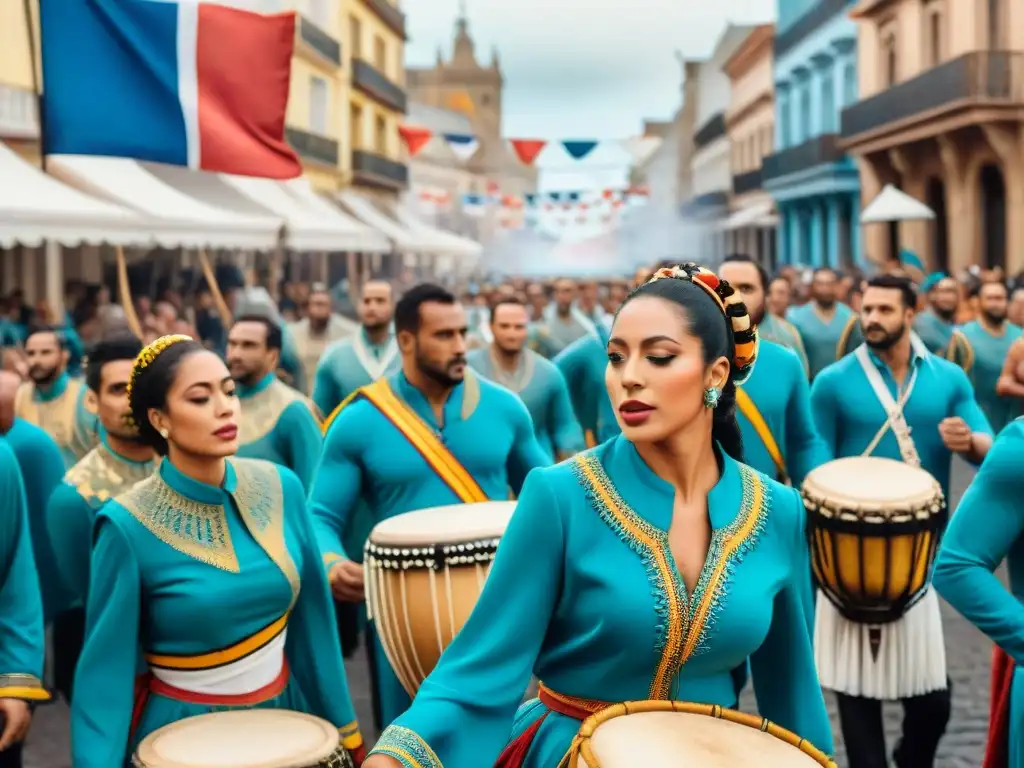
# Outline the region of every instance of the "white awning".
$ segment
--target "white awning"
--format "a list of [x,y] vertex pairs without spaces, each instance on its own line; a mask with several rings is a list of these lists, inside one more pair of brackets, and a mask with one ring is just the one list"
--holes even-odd
[[393,250],[390,241],[381,233],[342,212],[337,205],[333,204],[316,192],[305,177],[283,182],[289,193],[295,196],[305,206],[319,215],[336,222],[338,227],[345,230],[344,245],[333,249],[366,253],[389,253]]
[[931,220],[935,218],[935,213],[926,205],[891,184],[887,184],[879,194],[863,211],[861,217],[861,224],[885,222],[916,220]]
[[761,202],[741,208],[734,212],[719,226],[722,231],[732,231],[749,227],[772,226],[761,224],[762,220],[772,215],[773,207],[772,202]]
[[18,244],[36,248],[48,239],[67,246],[75,246],[82,243],[97,244],[104,242],[122,245],[145,245],[152,242],[153,233],[151,225],[135,212],[96,199],[66,185],[29,164],[0,141],[0,249]]
[[446,253],[455,257],[475,259],[479,258],[482,252],[482,246],[475,241],[430,226],[420,221],[410,212],[399,207],[396,211],[397,218],[412,231],[429,237],[448,249]]
[[271,216],[247,215],[205,203],[182,192],[155,176],[133,159],[69,155],[48,156],[48,163],[54,174],[75,187],[141,212],[156,223],[156,243],[165,247],[249,249],[270,250],[278,246],[282,221]]
[[365,224],[377,230],[389,239],[398,251],[425,254],[442,254],[446,252],[443,246],[422,233],[414,232],[386,212],[371,200],[356,192],[349,190],[342,190],[337,197],[349,211]]

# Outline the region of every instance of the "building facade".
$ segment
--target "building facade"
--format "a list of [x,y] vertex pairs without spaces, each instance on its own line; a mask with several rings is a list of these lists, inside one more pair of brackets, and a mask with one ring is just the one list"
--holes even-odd
[[753,30],[722,67],[730,80],[730,102],[724,116],[730,147],[730,161],[732,173],[732,196],[729,204],[730,214],[725,224],[727,250],[752,256],[768,269],[774,268],[776,261],[776,244],[774,202],[763,186],[762,165],[764,158],[772,154],[774,145],[774,105],[773,50],[774,26],[762,24]]
[[842,146],[859,159],[865,203],[889,182],[926,204],[936,213],[935,221],[865,226],[867,252],[878,261],[892,257],[899,247],[915,252],[928,269],[959,271],[975,264],[1004,268],[1011,275],[1024,269],[1024,4],[1018,0],[895,0],[887,3],[860,1],[852,12],[857,25],[860,100],[842,113]]
[[779,0],[774,43],[775,99],[775,152],[762,162],[762,181],[776,202],[780,222],[777,233],[778,258],[781,263],[842,268],[864,263],[859,224],[861,206],[859,177],[855,163],[841,149],[838,132],[841,109],[857,101],[856,24],[849,16],[851,0]]

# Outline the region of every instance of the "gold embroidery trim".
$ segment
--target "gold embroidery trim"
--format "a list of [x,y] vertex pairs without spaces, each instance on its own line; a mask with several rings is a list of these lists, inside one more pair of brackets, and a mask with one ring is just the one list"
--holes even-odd
[[101,444],[95,447],[66,473],[64,479],[91,506],[95,508],[130,489],[153,474],[155,462],[137,463],[126,461],[112,453],[105,445]]
[[264,438],[274,430],[284,410],[296,401],[303,402],[319,425],[318,409],[301,393],[276,379],[262,391],[250,397],[240,398],[241,418],[239,433],[239,445],[249,444]]

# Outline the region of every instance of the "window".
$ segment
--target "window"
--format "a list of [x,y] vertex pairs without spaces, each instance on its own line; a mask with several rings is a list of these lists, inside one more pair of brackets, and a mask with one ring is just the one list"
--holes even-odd
[[310,80],[309,127],[311,132],[323,135],[328,134],[328,120],[330,112],[328,86],[326,80],[313,75]]
[[387,70],[386,51],[385,41],[380,35],[376,35],[374,39],[374,66],[381,72],[386,74]]
[[881,55],[880,70],[882,82],[882,87],[891,87],[899,81],[899,68],[897,44],[897,31],[894,20],[880,26],[880,38],[881,42],[880,51]]
[[811,101],[810,82],[803,85],[800,89],[799,114],[799,124],[794,137],[796,143],[801,143],[805,140],[811,137],[812,116],[811,107]]
[[831,133],[835,132],[835,125],[836,111],[834,93],[835,89],[833,72],[829,71],[824,74],[821,86],[821,119],[822,133]]
[[349,16],[349,33],[351,53],[352,57],[358,59],[362,59],[362,29],[360,21],[353,16]]
[[363,149],[363,138],[364,134],[363,123],[363,111],[361,107],[354,104],[350,106],[350,142],[352,150],[358,150]]
[[933,67],[942,62],[944,53],[943,38],[943,14],[934,2],[926,10],[926,50],[928,65]]
[[851,105],[857,101],[858,87],[856,65],[852,62],[847,62],[844,68],[843,81],[843,89],[844,105]]
[[788,98],[783,100],[781,108],[779,112],[780,120],[779,127],[779,141],[780,149],[786,148],[792,145],[791,133],[792,117],[790,109],[791,106]]
[[1003,0],[987,0],[988,42],[988,48],[992,50],[1000,50],[1004,47],[1003,42],[1003,27],[1004,25]]
[[377,115],[375,121],[375,149],[380,155],[387,155],[387,123],[383,116]]

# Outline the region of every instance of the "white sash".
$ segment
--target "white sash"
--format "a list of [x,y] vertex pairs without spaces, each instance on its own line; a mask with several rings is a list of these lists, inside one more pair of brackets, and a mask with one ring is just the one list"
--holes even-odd
[[375,358],[367,347],[364,336],[364,332],[361,327],[353,336],[353,350],[358,361],[373,381],[383,376],[398,352],[396,338],[392,335],[380,359]]

